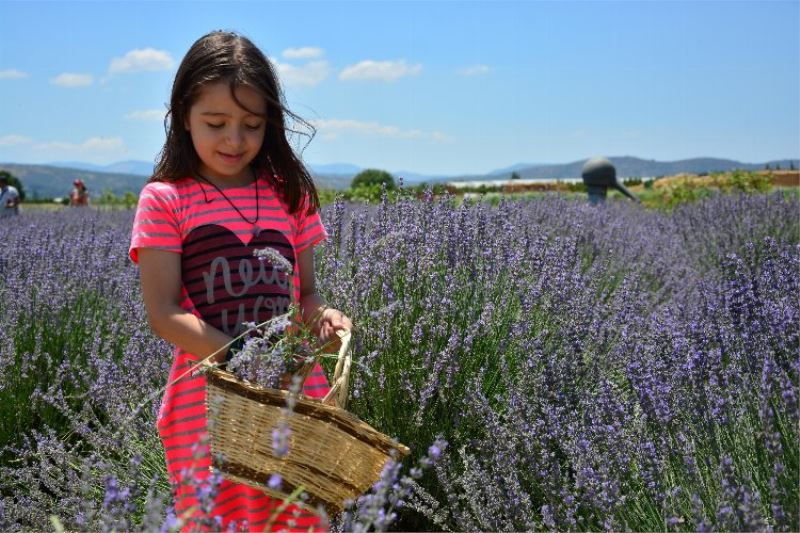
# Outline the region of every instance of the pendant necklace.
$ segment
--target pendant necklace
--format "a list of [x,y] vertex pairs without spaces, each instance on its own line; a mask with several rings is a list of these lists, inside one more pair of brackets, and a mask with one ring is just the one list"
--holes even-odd
[[[219,193],[246,223],[253,225],[251,232],[254,237],[259,233],[260,229],[257,224],[259,217],[259,204],[258,183],[258,179],[254,176],[255,191],[256,199],[256,213],[255,218],[251,221],[246,218],[241,211],[230,199],[223,191],[222,189],[208,179],[198,173],[197,172],[197,177],[204,182],[215,188]],[[205,189],[203,189],[205,199],[207,203],[211,201],[205,195]]]

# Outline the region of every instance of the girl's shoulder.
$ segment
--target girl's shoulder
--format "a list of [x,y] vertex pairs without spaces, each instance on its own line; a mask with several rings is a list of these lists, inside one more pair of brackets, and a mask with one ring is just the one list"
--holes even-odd
[[151,181],[146,183],[142,189],[142,193],[148,193],[158,195],[182,195],[197,187],[197,181],[189,176],[178,180],[169,182],[165,181]]
[[191,178],[184,178],[179,180],[170,182],[162,181],[151,181],[146,183],[139,194],[137,211],[158,211],[170,213],[176,216],[186,209],[192,198],[198,194],[197,189],[197,181]]
[[281,180],[278,176],[274,176],[271,180],[269,174],[263,173],[260,178],[262,182],[266,183],[269,191],[276,201],[290,217],[297,219],[302,219],[311,216],[316,215],[318,210],[313,212],[308,212],[312,202],[310,193],[306,192],[301,194],[297,210],[292,213],[283,191],[280,186]]
[[152,201],[170,206],[176,208],[183,206],[194,197],[201,193],[197,180],[189,177],[170,182],[162,181],[153,181],[146,183],[139,195],[140,201]]

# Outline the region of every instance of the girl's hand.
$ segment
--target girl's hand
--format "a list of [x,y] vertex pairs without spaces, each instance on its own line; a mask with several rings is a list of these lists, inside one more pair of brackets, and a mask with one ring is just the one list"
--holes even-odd
[[352,321],[340,311],[332,308],[325,308],[322,312],[317,323],[318,337],[324,349],[334,351],[339,349],[341,345],[341,340],[336,333],[337,330],[345,329],[352,330],[353,326]]

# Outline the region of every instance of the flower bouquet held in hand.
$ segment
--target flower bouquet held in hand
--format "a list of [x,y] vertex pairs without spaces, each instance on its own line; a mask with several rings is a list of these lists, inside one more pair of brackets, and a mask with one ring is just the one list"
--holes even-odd
[[299,310],[292,304],[288,313],[281,315],[261,324],[246,323],[247,329],[229,349],[229,356],[225,366],[228,372],[245,382],[267,388],[275,388],[288,389],[292,376],[299,373],[305,380],[317,361],[323,357],[336,357],[336,355],[325,353],[307,327],[295,319],[299,314]]
[[[301,316],[293,303],[288,312],[259,325],[250,324],[240,349],[231,348],[225,370],[213,364],[206,368],[206,405],[213,467],[229,479],[260,489],[273,496],[285,499],[304,491],[305,498],[293,503],[313,510],[321,504],[330,515],[343,510],[346,501],[356,499],[378,481],[385,464],[391,458],[400,458],[411,452],[408,448],[376,430],[346,410],[349,378],[352,361],[350,348],[351,332],[343,329],[336,332],[340,343],[338,354],[326,354],[308,328],[293,317]],[[322,399],[304,397],[300,391],[314,367],[322,357],[335,357],[337,361],[329,393]],[[268,249],[256,251],[256,256],[291,275],[291,266],[276,250]],[[276,447],[276,440],[284,443]]]

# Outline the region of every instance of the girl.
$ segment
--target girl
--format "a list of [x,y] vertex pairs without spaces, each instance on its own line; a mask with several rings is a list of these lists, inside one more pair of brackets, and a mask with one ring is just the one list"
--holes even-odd
[[[209,506],[208,500],[210,465],[205,412],[205,377],[191,373],[172,383],[198,361],[221,349],[243,331],[243,322],[260,323],[286,311],[293,296],[300,304],[303,317],[323,343],[336,342],[335,330],[353,327],[350,319],[335,309],[328,308],[316,291],[312,247],[327,236],[318,213],[319,203],[313,180],[286,140],[285,114],[297,118],[286,109],[273,67],[260,50],[247,38],[234,33],[213,32],[197,40],[184,57],[174,80],[166,128],[167,138],[154,174],[141,192],[133,226],[130,257],[139,264],[143,299],[153,332],[175,345],[174,360],[157,423],[175,493],[175,512],[188,528],[196,526],[201,506],[215,522],[212,529],[261,530],[281,503],[248,486],[223,480]],[[292,283],[276,284],[274,272],[262,273],[253,252],[266,246],[276,249],[294,266]],[[320,517],[290,505],[273,523],[278,528],[303,530],[323,528]],[[305,395],[322,398],[330,388],[321,368],[317,364],[304,386]],[[227,357],[224,348],[213,359],[220,363]]]

